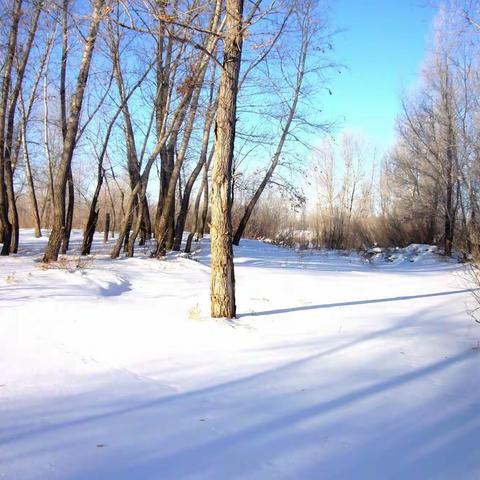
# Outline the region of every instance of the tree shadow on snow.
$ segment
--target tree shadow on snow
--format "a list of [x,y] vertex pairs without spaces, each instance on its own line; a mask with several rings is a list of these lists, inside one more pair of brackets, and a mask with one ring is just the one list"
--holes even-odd
[[295,307],[247,313],[239,313],[237,318],[275,315],[295,312],[340,307],[344,307],[379,303],[412,300],[435,297],[461,294],[466,293],[471,293],[480,290],[480,288],[474,289],[465,289],[453,291],[439,292],[426,294],[391,297],[382,298],[341,302],[313,305],[306,305]]
[[[92,388],[81,393],[14,403],[4,409],[0,439],[3,468],[51,457],[68,461],[58,473],[69,480],[93,479],[155,479],[202,478],[207,479],[276,478],[473,478],[480,467],[480,460],[474,446],[480,432],[478,381],[479,354],[469,349],[446,357],[438,350],[437,359],[420,365],[400,364],[383,371],[381,358],[370,358],[368,362],[341,367],[350,348],[373,339],[388,337],[418,322],[418,316],[383,329],[371,332],[329,348],[324,345],[311,355],[246,376],[196,390],[174,393],[143,390],[141,384],[125,385],[120,392],[111,389],[119,380],[111,375],[92,379]],[[455,326],[445,322],[439,326],[440,315],[426,310],[419,313],[425,326],[431,323],[448,331]],[[106,444],[105,448],[97,449],[95,444]]]

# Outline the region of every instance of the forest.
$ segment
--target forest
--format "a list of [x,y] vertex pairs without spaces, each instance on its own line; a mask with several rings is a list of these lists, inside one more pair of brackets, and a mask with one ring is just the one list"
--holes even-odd
[[[151,245],[151,255],[160,259],[169,250],[190,252],[192,244],[212,228],[212,252],[218,252],[219,295],[225,295],[228,274],[219,265],[231,261],[231,242],[238,245],[243,235],[297,244],[295,232],[306,230],[315,247],[365,249],[374,244],[390,247],[419,243],[439,244],[448,257],[455,248],[467,257],[476,249],[478,232],[479,133],[477,125],[479,78],[477,54],[480,33],[474,6],[443,5],[436,17],[431,47],[421,71],[420,86],[402,95],[402,109],[397,118],[397,143],[379,160],[359,139],[347,134],[333,141],[334,120],[309,100],[314,89],[329,91],[329,77],[344,68],[334,61],[335,31],[329,21],[327,4],[310,0],[246,4],[235,2],[227,7],[220,2],[94,2],[89,10],[84,2],[18,1],[4,4],[3,46],[4,54],[0,108],[0,207],[2,255],[18,252],[20,227],[33,227],[38,238],[44,229],[51,231],[42,261],[49,263],[68,251],[72,228],[83,229],[82,255],[90,255],[95,230],[112,231],[115,241],[110,257],[134,256],[135,245]],[[308,210],[299,175],[316,185],[316,196]],[[234,317],[234,307],[223,306],[221,316]],[[311,140],[323,132],[326,139],[316,145]],[[190,234],[184,247],[181,242],[187,226]]]

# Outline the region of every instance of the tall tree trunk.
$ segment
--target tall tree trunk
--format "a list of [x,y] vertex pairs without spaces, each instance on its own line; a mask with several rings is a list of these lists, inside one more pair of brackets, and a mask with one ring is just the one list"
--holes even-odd
[[106,188],[110,202],[111,212],[111,216],[112,222],[109,229],[112,239],[116,238],[115,237],[116,223],[116,212],[114,199],[109,186],[108,178],[109,177],[105,176],[105,180]]
[[[169,186],[172,181],[172,176],[174,171],[175,161],[175,156],[176,144],[178,132],[174,132],[166,150],[167,154],[162,160],[161,169],[162,186],[161,190],[162,194],[162,207],[159,222],[156,233],[157,241],[158,242],[162,241],[162,236],[165,235],[163,242],[167,241],[171,238],[174,227],[175,207],[174,199],[172,202],[172,193],[169,194]],[[162,219],[165,215],[167,217],[166,226],[164,227],[161,225]],[[173,199],[175,196],[175,187],[173,193]]]
[[209,166],[213,157],[215,145],[213,145],[208,163],[204,167],[204,179],[203,202],[201,216],[201,221],[199,226],[196,232],[196,237],[197,241],[204,238],[205,233],[207,224],[209,201],[209,185],[208,178]]
[[[122,105],[122,109],[124,121],[124,130],[127,158],[127,163],[130,185],[132,192],[140,180],[140,166],[138,157],[132,120],[127,100],[127,96],[120,60],[120,40],[119,33],[114,32],[112,23],[108,21],[108,28],[110,43],[110,50],[112,59],[114,75]],[[136,230],[135,225],[142,225],[142,217],[140,216],[145,209],[145,205],[140,204],[140,198],[134,198],[132,205],[132,211],[130,214],[127,225],[134,226],[134,233]],[[124,248],[128,256],[133,256],[133,250],[135,238],[130,237],[130,229],[125,233],[124,244]]]
[[446,256],[450,256],[452,252],[453,237],[452,214],[452,190],[453,190],[451,185],[447,185],[446,194],[445,214],[444,219],[444,252]]
[[27,116],[23,107],[23,102],[20,102],[22,115],[21,128],[23,161],[24,159],[27,183],[29,187],[33,222],[34,226],[35,237],[38,238],[42,236],[41,229],[41,224],[38,203],[31,169],[26,132]]
[[134,204],[141,189],[141,182],[138,182],[131,193],[128,200],[123,221],[123,225],[121,226],[117,240],[112,250],[111,255],[112,260],[119,257],[122,247],[127,250],[129,244],[130,236],[130,232],[132,224],[132,216]]
[[[200,202],[202,198],[202,195],[204,195],[204,206],[206,206],[208,210],[208,172],[209,166],[212,156],[211,154],[207,163],[204,163],[204,176],[195,200],[193,217],[194,219],[194,224],[192,229],[187,238],[185,249],[185,253],[191,253],[191,247],[194,236],[197,235],[197,240],[204,237],[202,232],[201,237],[199,233],[203,227],[204,220],[202,211],[202,218],[199,218],[199,213]],[[200,220],[203,223],[200,226]],[[212,148],[212,155],[214,146]]]
[[164,171],[162,167],[163,163],[167,161],[165,158],[167,154],[166,146],[159,152],[160,160],[159,185],[160,184],[156,210],[155,214],[154,229],[154,234],[156,237],[156,234],[162,213],[163,203],[164,190],[166,186],[164,179]]
[[[109,123],[103,141],[102,148],[98,157],[97,176],[97,181],[96,188],[90,206],[88,218],[84,233],[82,248],[82,255],[86,255],[90,253],[99,212],[97,208],[98,201],[105,176],[105,172],[103,166],[104,161],[113,129],[118,117],[133,94],[140,86],[152,67],[150,66],[131,89],[129,93],[122,96],[122,102]],[[108,231],[110,223],[110,215],[107,213],[106,229],[104,237],[104,242],[108,241]],[[113,201],[110,190],[108,189],[112,205],[112,209],[115,223],[115,211],[113,207]]]
[[234,318],[236,314],[235,293],[235,283],[232,240],[231,205],[230,200],[231,196],[232,168],[234,148],[236,116],[236,107],[243,38],[243,0],[226,0],[226,30],[224,44],[223,68],[219,86],[218,107],[215,128],[215,150],[212,169],[211,227],[210,231],[211,243],[211,317],[216,318]]
[[429,215],[427,227],[427,236],[426,240],[428,244],[433,244],[435,240],[436,227],[437,221],[438,198],[438,192],[435,192],[434,199],[431,211]]
[[[66,139],[67,129],[66,83],[67,66],[68,52],[68,16],[69,0],[63,0],[62,11],[62,50],[60,76],[60,120],[63,143]],[[62,238],[61,253],[66,254],[69,246],[69,242],[73,220],[74,204],[74,187],[71,163],[69,166],[67,180],[68,200]],[[66,198],[62,201],[66,202]]]
[[[161,108],[157,105],[161,102],[161,96],[157,94],[156,103],[157,115],[157,142],[153,151],[150,155],[142,172],[139,180],[133,188],[127,203],[127,207],[124,219],[120,228],[117,241],[111,253],[111,258],[116,258],[119,256],[123,242],[128,238],[128,233],[131,227],[131,223],[133,210],[136,200],[134,197],[139,197],[138,202],[144,204],[145,194],[151,169],[158,155],[165,151],[167,143],[173,132],[178,132],[179,126],[183,123],[191,98],[192,90],[195,85],[196,75],[192,76],[192,85],[188,82],[188,91],[180,100],[172,112],[168,115],[171,95],[170,89],[171,87],[170,82],[168,87],[169,93],[166,97],[166,103]],[[173,86],[173,80],[180,58],[178,55],[174,62],[170,79]],[[198,75],[198,68],[191,69]],[[167,128],[167,116],[170,120]],[[207,56],[202,51],[200,55]]]
[[8,215],[9,208],[6,183],[5,172],[6,165],[5,152],[6,145],[5,141],[6,131],[6,123],[8,100],[10,90],[11,76],[17,43],[18,27],[21,14],[22,0],[15,0],[13,7],[12,18],[12,24],[10,30],[8,43],[3,68],[2,84],[0,94],[0,221],[2,225],[2,237],[3,243],[0,255],[8,255],[10,251],[12,236],[12,227]]
[[201,185],[197,194],[194,206],[194,211],[193,215],[194,221],[193,227],[187,238],[185,249],[185,253],[191,253],[191,248],[192,242],[196,231],[198,227],[199,217],[199,210],[200,202],[205,185],[205,181],[202,181]]
[[[176,160],[173,164],[169,163],[168,182],[168,187],[164,196],[161,215],[158,223],[156,235],[157,241],[157,247],[154,256],[159,257],[165,255],[167,248],[172,248],[174,241],[174,234],[176,187],[178,181],[192,131],[194,122],[197,112],[201,88],[204,82],[206,72],[211,56],[216,48],[218,36],[213,36],[205,41],[206,48],[197,58],[192,69],[196,73],[195,77],[188,79],[185,83],[186,90],[185,97],[191,103],[190,110],[181,145]],[[221,2],[217,2],[210,23],[210,30],[214,31],[218,25],[221,9]],[[179,130],[179,126],[173,132],[170,142],[175,146]],[[186,109],[183,115],[186,116]]]
[[10,251],[17,254],[19,239],[19,222],[13,178],[18,159],[21,142],[21,128],[14,145],[14,124],[17,105],[21,90],[25,71],[28,61],[36,32],[42,5],[40,1],[36,6],[31,22],[26,43],[23,49],[23,55],[19,62],[16,74],[16,82],[11,94],[10,104],[8,114],[5,148],[5,177],[12,229],[12,233]]
[[81,251],[81,255],[89,255],[91,251],[92,244],[95,231],[98,219],[99,214],[99,210],[96,208],[102,185],[104,176],[103,169],[99,164],[97,178],[97,183],[95,191],[90,205],[89,214],[84,232],[82,246]]
[[43,104],[44,142],[45,157],[46,157],[48,165],[48,185],[47,194],[44,200],[42,211],[42,219],[45,226],[50,219],[50,212],[54,207],[55,196],[54,183],[54,165],[53,158],[51,153],[49,135],[49,125],[48,120],[49,116],[48,101],[48,61],[43,83]]
[[[156,257],[165,255],[165,252],[173,243],[175,228],[175,209],[176,187],[190,137],[193,127],[193,121],[195,117],[198,104],[198,99],[200,88],[197,88],[193,97],[190,113],[185,130],[181,148],[175,161],[175,145],[177,140],[178,130],[174,131],[167,150],[168,165],[165,169],[165,176],[162,175],[162,209],[159,220],[156,234],[157,242]],[[178,128],[181,128],[179,123]]]
[[14,126],[16,110],[21,90],[26,68],[37,29],[42,4],[39,2],[36,6],[29,29],[27,40],[24,46],[23,55],[19,60],[19,66],[16,73],[16,81],[11,94],[8,116],[5,143],[5,177],[12,229],[10,252],[17,253],[19,240],[19,222],[13,178],[14,171],[18,156],[21,139],[21,135],[13,147],[14,137]]
[[[37,90],[46,66],[48,65],[55,36],[55,30],[53,30],[47,40],[46,49],[41,59],[39,67],[35,77],[28,101],[27,105],[25,105],[21,88],[19,94],[19,105],[21,114],[20,133],[20,139],[22,147],[22,152],[25,165],[26,178],[29,188],[33,221],[34,225],[35,237],[38,238],[42,236],[41,227],[41,218],[35,186],[30,161],[27,138],[27,126],[37,95]],[[39,3],[38,15],[40,14],[41,4]],[[49,194],[49,184],[47,190],[47,197]]]
[[63,236],[65,217],[65,197],[66,185],[73,155],[76,144],[76,140],[84,94],[87,82],[99,26],[102,17],[105,0],[96,0],[93,8],[91,21],[88,34],[85,42],[82,59],[79,70],[75,91],[71,100],[65,139],[63,146],[62,154],[55,179],[54,192],[55,192],[54,209],[54,216],[51,234],[42,260],[46,263],[57,260]]
[[191,192],[196,180],[202,169],[207,159],[207,153],[212,123],[214,116],[215,110],[210,101],[210,104],[205,121],[204,129],[199,159],[195,167],[191,173],[186,183],[184,190],[179,213],[176,221],[175,230],[175,238],[173,246],[173,251],[178,251],[180,250],[188,212]]
[[152,233],[152,228],[150,214],[149,205],[146,196],[143,198],[142,213],[141,221],[140,226],[140,238],[139,245],[145,245],[146,241],[151,239]]
[[10,253],[17,253],[18,249],[19,235],[19,220],[13,181],[13,173],[10,154],[9,152],[5,157],[5,180],[6,186],[10,220],[11,228],[10,249]]
[[69,248],[69,243],[73,224],[74,204],[75,200],[74,185],[72,170],[71,165],[70,167],[67,179],[67,197],[68,201],[67,206],[65,222],[65,227],[63,233],[61,252],[62,254],[66,254]]
[[110,230],[110,213],[107,212],[105,215],[105,223],[104,230],[103,243],[108,243],[109,234]]
[[445,107],[448,119],[446,144],[446,152],[445,189],[445,205],[444,228],[444,252],[446,256],[451,256],[452,252],[455,227],[454,188],[456,174],[455,176],[454,171],[457,161],[456,138],[454,129],[453,110],[452,100],[450,97],[449,80],[448,71],[445,82],[447,86],[445,90]]

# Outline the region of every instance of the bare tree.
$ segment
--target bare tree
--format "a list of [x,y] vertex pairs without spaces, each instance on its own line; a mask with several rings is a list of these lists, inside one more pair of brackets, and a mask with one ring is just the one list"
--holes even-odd
[[235,291],[235,280],[233,258],[231,212],[232,167],[235,135],[236,107],[243,39],[245,26],[243,22],[243,0],[226,0],[226,30],[224,42],[224,50],[223,67],[220,79],[217,114],[215,125],[215,151],[212,163],[211,202],[211,225],[210,229],[211,243],[211,314],[213,318],[234,318],[236,314]]
[[[173,250],[179,251],[180,250],[190,202],[190,197],[193,187],[198,176],[206,164],[208,153],[208,149],[212,125],[216,109],[216,102],[214,99],[214,91],[215,83],[213,78],[211,81],[209,102],[206,113],[199,158],[186,183],[182,198],[180,210],[177,219],[175,229],[175,240],[173,246]],[[196,201],[195,218],[195,223],[198,224],[198,206]],[[205,180],[202,184],[201,190],[206,189]],[[195,233],[196,225],[192,233]],[[200,199],[199,195],[198,204]]]
[[[173,234],[170,222],[174,214],[175,192],[177,183],[185,157],[186,151],[191,135],[195,118],[197,114],[201,89],[203,85],[207,68],[215,51],[217,43],[219,39],[218,33],[223,29],[223,25],[221,21],[221,10],[222,2],[216,1],[209,25],[209,30],[216,33],[206,37],[200,55],[197,56],[192,70],[196,73],[193,88],[188,86],[186,91],[191,98],[189,114],[187,118],[181,146],[179,150],[171,172],[168,184],[168,190],[164,198],[164,203],[157,227],[156,232],[157,243],[156,256],[164,256],[167,246],[168,236]],[[171,137],[170,152],[176,141],[178,131],[173,130]],[[173,246],[172,236],[169,243]]]
[[84,232],[81,254],[86,256],[90,253],[99,213],[97,206],[101,190],[105,177],[104,159],[105,159],[112,132],[116,122],[120,114],[124,109],[128,101],[140,86],[147,76],[153,66],[153,62],[148,67],[142,76],[138,80],[128,93],[124,92],[122,87],[121,103],[114,115],[108,124],[106,131],[103,137],[103,141],[101,149],[97,156],[97,180],[95,190],[91,200],[88,217]]
[[85,42],[82,59],[79,69],[75,91],[71,99],[69,112],[63,145],[62,155],[59,163],[54,185],[54,214],[53,225],[48,244],[44,254],[43,261],[46,263],[57,260],[64,234],[65,224],[65,192],[73,155],[75,147],[83,99],[87,83],[94,49],[101,20],[105,12],[105,0],[95,0],[93,7],[89,29]]
[[19,20],[21,15],[22,0],[15,0],[12,12],[12,23],[10,29],[5,62],[3,66],[2,84],[0,94],[0,218],[2,226],[2,237],[3,243],[0,255],[8,255],[10,251],[12,236],[12,225],[9,219],[8,214],[9,207],[7,193],[7,186],[5,182],[9,180],[5,175],[6,166],[8,161],[6,158],[6,146],[7,122],[7,115],[11,78],[14,61],[17,42]]
[[[306,69],[307,58],[312,46],[312,40],[318,30],[320,24],[315,16],[314,7],[314,2],[310,1],[298,2],[294,6],[293,1],[291,8],[286,15],[287,19],[293,13],[295,20],[295,26],[300,34],[300,46],[296,60],[294,64],[295,80],[291,90],[291,96],[286,106],[287,114],[282,123],[281,134],[269,166],[264,176],[247,205],[241,218],[233,239],[233,244],[238,245],[257,202],[271,179],[279,163],[284,146],[297,113],[297,109],[303,86]],[[285,66],[280,69],[284,71]]]

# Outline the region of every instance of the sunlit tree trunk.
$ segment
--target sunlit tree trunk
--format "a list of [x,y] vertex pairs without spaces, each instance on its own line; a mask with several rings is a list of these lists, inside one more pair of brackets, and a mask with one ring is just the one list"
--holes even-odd
[[42,260],[46,263],[57,260],[64,233],[65,221],[65,196],[66,186],[74,150],[76,145],[76,140],[84,94],[87,83],[91,62],[97,36],[99,26],[102,16],[105,0],[96,0],[94,4],[89,30],[85,42],[82,59],[79,70],[76,87],[70,103],[70,108],[62,154],[58,167],[54,185],[54,216],[51,234]]
[[[63,141],[65,142],[67,129],[66,85],[66,77],[68,50],[68,16],[69,0],[63,0],[62,11],[62,50],[60,74],[60,121]],[[65,225],[63,231],[61,251],[65,255],[68,249],[73,219],[75,195],[74,194],[74,184],[71,163],[68,170],[67,185],[67,199],[68,201],[66,211]]]
[[8,202],[6,181],[5,174],[6,161],[5,156],[5,142],[8,102],[11,80],[11,76],[17,42],[18,31],[18,27],[21,14],[22,0],[16,0],[13,7],[12,20],[3,68],[2,82],[0,94],[0,219],[2,226],[2,237],[3,243],[0,255],[8,255],[10,251],[12,236],[12,225],[8,216],[9,207]]
[[243,38],[243,0],[226,0],[226,30],[224,44],[223,68],[219,86],[217,114],[215,128],[215,149],[212,168],[211,203],[211,226],[210,230],[211,244],[211,317],[216,318],[234,318],[236,314],[235,293],[235,280],[233,258],[231,210],[232,165],[234,149],[237,97]]

